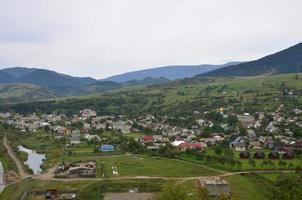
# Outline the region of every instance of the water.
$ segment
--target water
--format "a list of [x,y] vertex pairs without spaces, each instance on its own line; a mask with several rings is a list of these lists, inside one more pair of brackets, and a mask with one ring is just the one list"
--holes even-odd
[[24,163],[29,166],[30,169],[32,169],[34,174],[38,174],[41,173],[42,169],[41,168],[41,164],[43,164],[43,160],[46,158],[45,154],[38,154],[35,150],[31,150],[26,148],[22,146],[18,146],[19,151],[24,152],[28,154],[28,159]]

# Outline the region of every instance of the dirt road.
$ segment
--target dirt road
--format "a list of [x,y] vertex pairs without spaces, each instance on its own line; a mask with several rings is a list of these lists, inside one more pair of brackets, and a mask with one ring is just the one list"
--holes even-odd
[[6,136],[4,137],[3,138],[3,144],[12,160],[14,161],[16,165],[19,172],[19,174],[23,179],[23,177],[27,177],[28,175],[24,169],[23,166],[24,168],[23,164],[15,155],[9,144],[8,145]]

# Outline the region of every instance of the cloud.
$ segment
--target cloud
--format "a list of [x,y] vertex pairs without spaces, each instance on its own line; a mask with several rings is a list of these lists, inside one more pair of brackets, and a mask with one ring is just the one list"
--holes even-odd
[[220,63],[231,60],[251,60],[282,49],[301,41],[302,30],[301,13],[302,2],[298,0],[245,0],[205,0],[201,1],[169,0],[151,0],[147,1],[137,0],[31,0],[25,1],[15,0],[1,0],[0,5],[0,57],[0,67],[17,66],[40,67],[56,70],[60,72],[81,76],[92,76],[98,78],[133,70],[165,65],[180,64]]

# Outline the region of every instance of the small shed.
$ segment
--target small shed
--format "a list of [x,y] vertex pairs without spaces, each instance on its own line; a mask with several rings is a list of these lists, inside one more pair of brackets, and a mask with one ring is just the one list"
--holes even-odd
[[280,154],[276,151],[273,151],[269,153],[268,156],[269,159],[279,159],[280,158]]
[[251,154],[249,152],[245,151],[244,151],[239,154],[239,155],[241,159],[247,159],[251,157]]
[[256,151],[254,154],[254,158],[259,159],[265,159],[266,155],[265,154],[263,151]]
[[283,155],[283,159],[294,159],[295,157],[294,153],[289,151],[290,152],[285,152]]

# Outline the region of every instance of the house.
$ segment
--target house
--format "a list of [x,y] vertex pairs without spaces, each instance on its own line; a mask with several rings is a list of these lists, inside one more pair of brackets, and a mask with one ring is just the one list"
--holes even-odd
[[249,114],[250,113],[245,113],[245,114],[237,116],[239,121],[240,121],[245,128],[248,128],[254,126],[255,121],[254,117]]
[[236,142],[233,146],[234,150],[239,152],[246,151],[246,144],[239,142],[237,144]]
[[[215,136],[211,138],[200,138],[200,142],[203,142],[207,144],[208,146],[215,145],[215,144],[220,142],[221,140],[218,138],[216,138],[220,136]],[[222,139],[223,141],[223,138]]]
[[154,135],[145,135],[141,138],[141,142],[144,143],[151,143],[155,141],[154,137],[152,136]]
[[175,147],[176,147],[183,143],[186,143],[183,141],[175,141],[170,144]]
[[110,152],[114,151],[114,146],[112,145],[106,144],[102,144],[100,148],[99,146],[99,151],[104,152]]
[[230,147],[234,149],[236,151],[240,151],[238,152],[245,151],[246,151],[246,145],[244,139],[241,137],[237,137],[235,140],[230,143]]
[[117,131],[119,131],[124,134],[130,133],[131,127],[133,126],[128,125],[126,121],[124,121],[118,120],[120,121],[112,122],[113,129]]
[[91,127],[91,124],[87,123],[84,123],[83,126],[83,128],[88,129],[92,128]]
[[154,141],[158,142],[162,142],[164,140],[162,135],[153,135]]
[[80,130],[79,129],[75,129],[71,131],[72,136],[73,135],[78,134],[80,134]]
[[74,162],[58,166],[56,171],[55,172],[55,177],[58,178],[66,178],[85,177],[95,177],[96,175],[96,162],[94,161],[87,161],[85,162]]
[[71,144],[80,144],[81,142],[80,137],[73,136],[69,138],[70,145]]
[[205,187],[208,191],[210,196],[215,197],[219,196],[221,194],[227,194],[225,195],[230,196],[231,192],[231,190],[230,186],[226,181],[219,178],[214,179],[216,180],[200,180],[200,185],[201,187]]
[[96,112],[90,109],[85,109],[81,111],[81,114],[82,118],[86,118],[95,117],[96,116]]
[[88,141],[95,141],[100,142],[101,141],[101,137],[97,135],[93,135],[87,134],[83,137]]
[[59,135],[64,135],[68,133],[68,131],[66,127],[58,126],[54,128],[54,132]]
[[250,147],[254,149],[262,149],[262,146],[260,142],[258,141],[251,141],[250,143]]
[[295,114],[296,115],[302,114],[302,110],[301,110],[297,108],[296,107],[293,111]]
[[176,147],[182,151],[185,151],[190,149],[191,150],[202,150],[206,148],[206,144],[204,143],[185,143],[185,142],[180,144]]

